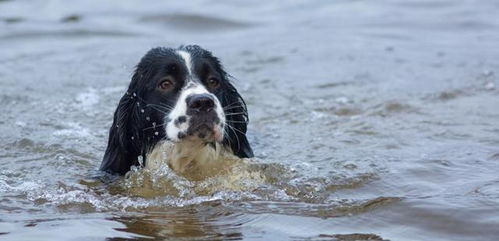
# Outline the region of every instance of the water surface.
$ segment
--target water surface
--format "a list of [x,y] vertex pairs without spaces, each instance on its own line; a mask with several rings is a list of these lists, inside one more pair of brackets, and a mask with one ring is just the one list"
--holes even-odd
[[[264,1],[257,3],[206,0],[186,3],[71,1],[36,1],[0,1],[0,234],[0,240],[24,240],[149,239],[155,237],[168,240],[191,239],[263,240],[498,240],[499,233],[499,96],[497,75],[499,71],[499,3],[493,0],[473,1],[390,1]],[[213,51],[221,60],[247,102],[250,116],[249,134],[256,156],[233,172],[207,180],[189,181],[167,170],[154,174],[137,170],[124,179],[106,176],[98,171],[116,104],[128,85],[134,66],[149,48],[159,46],[176,46],[193,43]]]

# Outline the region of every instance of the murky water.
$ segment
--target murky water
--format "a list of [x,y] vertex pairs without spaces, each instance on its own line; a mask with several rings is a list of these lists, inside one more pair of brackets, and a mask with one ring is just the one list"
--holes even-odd
[[[164,239],[291,240],[499,240],[499,2],[494,0],[470,1],[389,1],[265,1],[254,3],[209,0],[185,3],[74,1],[0,1],[0,240],[28,240],[145,239],[157,237]],[[166,169],[155,172],[134,171],[125,178],[112,178],[97,171],[105,148],[107,133],[118,100],[127,87],[134,66],[147,50],[156,46],[175,46],[193,42],[213,51],[221,59],[229,73],[237,78],[235,84],[247,101],[250,115],[249,137],[257,157],[237,164],[231,169],[205,180],[188,180]]]

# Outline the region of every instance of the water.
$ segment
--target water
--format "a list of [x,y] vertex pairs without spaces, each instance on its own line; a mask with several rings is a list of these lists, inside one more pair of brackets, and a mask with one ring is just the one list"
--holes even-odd
[[[292,240],[499,240],[499,82],[499,3],[493,0],[473,1],[395,1],[268,1],[257,3],[222,1],[200,1],[185,3],[72,1],[0,1],[0,183],[0,240],[20,240],[148,239],[154,236],[163,239]],[[249,137],[257,158],[238,163],[230,170],[205,180],[189,180],[166,169],[151,174],[137,169],[125,179],[106,176],[97,171],[103,154],[114,109],[129,82],[134,65],[147,50],[156,46],[176,46],[194,42],[212,51],[221,59],[247,103],[250,115]]]

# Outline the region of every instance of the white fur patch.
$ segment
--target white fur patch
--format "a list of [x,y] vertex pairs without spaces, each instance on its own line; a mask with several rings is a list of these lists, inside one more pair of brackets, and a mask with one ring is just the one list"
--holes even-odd
[[[201,84],[189,81],[181,91],[181,93],[174,107],[167,117],[169,121],[166,125],[165,129],[167,137],[174,142],[179,141],[178,134],[181,132],[186,132],[188,128],[189,118],[187,114],[187,107],[186,98],[192,95],[199,94],[209,94],[214,97],[215,105],[215,111],[221,122],[221,130],[223,131],[223,127],[225,123],[225,116],[221,104],[216,96],[212,94]],[[175,126],[175,120],[181,116],[186,116],[187,121],[179,126]],[[224,133],[222,132],[222,138]]]
[[179,50],[176,52],[181,56],[184,61],[185,62],[188,73],[188,75],[191,75],[192,73],[192,66],[191,57],[190,53],[189,53],[185,51]]

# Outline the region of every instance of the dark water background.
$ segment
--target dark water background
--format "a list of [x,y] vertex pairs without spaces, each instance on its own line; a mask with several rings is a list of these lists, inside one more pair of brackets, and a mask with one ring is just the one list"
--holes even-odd
[[[0,240],[78,240],[114,238],[146,239],[154,236],[162,239],[333,240],[499,240],[499,93],[498,89],[499,55],[499,1],[491,0],[410,0],[262,1],[258,2],[234,1],[0,1]],[[215,52],[235,79],[235,84],[247,101],[250,115],[249,137],[257,157],[250,163],[267,179],[263,184],[247,177],[223,177],[219,180],[241,180],[238,190],[213,182],[190,182],[169,172],[166,178],[174,184],[176,193],[163,190],[164,185],[154,178],[147,196],[130,191],[143,189],[145,174],[138,172],[128,180],[121,180],[112,185],[102,184],[97,169],[103,154],[114,108],[127,87],[134,65],[149,48],[159,46],[176,46],[193,42]]]

